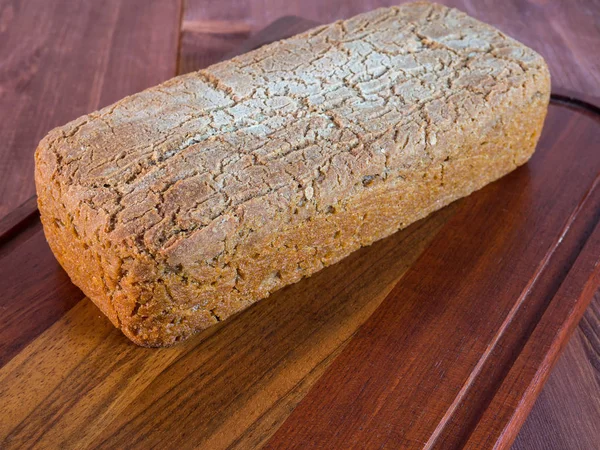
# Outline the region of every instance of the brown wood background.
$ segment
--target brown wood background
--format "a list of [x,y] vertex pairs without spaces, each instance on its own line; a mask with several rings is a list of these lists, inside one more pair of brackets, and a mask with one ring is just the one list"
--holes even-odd
[[[51,128],[172,76],[176,71],[185,72],[214,62],[236,47],[252,33],[281,16],[292,14],[323,22],[345,17],[380,6],[399,3],[394,1],[246,0],[172,0],[107,0],[102,2],[61,0],[0,0],[0,218],[33,194],[33,151],[37,142]],[[504,2],[452,0],[441,2],[460,8],[470,14],[494,25],[542,53],[550,65],[554,84],[578,92],[600,96],[600,1],[509,0]],[[600,296],[596,296],[555,369],[515,443],[515,448],[597,449],[600,441]]]

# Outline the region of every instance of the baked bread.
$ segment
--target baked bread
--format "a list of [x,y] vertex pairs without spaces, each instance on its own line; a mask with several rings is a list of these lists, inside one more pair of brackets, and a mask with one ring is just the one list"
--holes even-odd
[[51,131],[40,143],[36,153],[36,178],[39,206],[46,237],[56,257],[78,287],[135,343],[146,346],[170,345],[339,260],[355,250],[387,236],[524,164],[534,151],[546,115],[550,89],[549,72],[543,59],[529,48],[461,12],[434,4],[416,3],[374,11],[314,29],[222,63],[168,81]]

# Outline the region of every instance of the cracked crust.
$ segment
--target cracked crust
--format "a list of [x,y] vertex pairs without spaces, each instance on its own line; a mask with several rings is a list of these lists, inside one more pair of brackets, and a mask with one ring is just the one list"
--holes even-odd
[[36,151],[36,181],[41,218],[50,247],[73,280],[129,338],[142,346],[170,345],[335,262],[361,247],[384,237],[496,179],[527,161],[535,149],[549,102],[550,82],[546,63],[534,51],[458,11],[434,4],[416,3],[374,11],[310,31],[194,73],[183,75],[49,132]]

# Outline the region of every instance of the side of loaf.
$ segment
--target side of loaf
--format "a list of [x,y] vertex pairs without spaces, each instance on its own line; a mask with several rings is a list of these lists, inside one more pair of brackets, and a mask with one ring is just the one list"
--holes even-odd
[[49,132],[36,150],[36,182],[41,218],[50,247],[75,284],[135,343],[146,346],[167,346],[230,316],[275,291],[336,262],[362,246],[368,245],[505,175],[529,159],[539,138],[549,102],[550,80],[546,64],[538,54],[495,29],[453,9],[425,2],[378,10],[317,28],[197,72],[173,79]]

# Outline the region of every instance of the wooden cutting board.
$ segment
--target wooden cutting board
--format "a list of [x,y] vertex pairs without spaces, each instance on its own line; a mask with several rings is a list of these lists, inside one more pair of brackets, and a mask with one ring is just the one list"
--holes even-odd
[[[180,345],[166,349],[142,349],[130,343],[69,280],[52,255],[43,236],[34,198],[0,222],[0,309],[3,318],[0,333],[0,448],[258,448],[474,448],[509,448],[567,339],[600,284],[600,109],[570,95],[554,95],[539,147],[530,163],[480,191],[290,287]],[[243,51],[306,29],[311,22],[285,17],[245,44]]]

